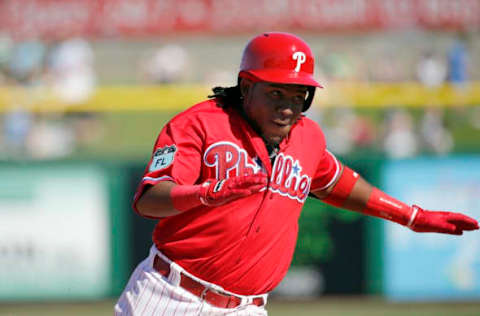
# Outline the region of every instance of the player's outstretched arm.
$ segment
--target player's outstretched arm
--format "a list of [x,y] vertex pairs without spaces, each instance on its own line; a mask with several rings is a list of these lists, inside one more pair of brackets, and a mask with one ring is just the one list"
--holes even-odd
[[250,175],[241,176],[220,180],[210,179],[199,185],[178,185],[169,181],[164,181],[160,182],[146,190],[136,202],[135,207],[140,214],[144,216],[157,218],[175,215],[195,208],[199,206],[219,206],[238,199],[258,192],[267,186],[267,175],[262,173]]
[[416,205],[410,206],[390,196],[369,184],[355,172],[347,167],[344,167],[342,173],[337,182],[333,184],[330,188],[320,192],[312,192],[327,203],[338,207],[363,213],[364,214],[387,219],[408,227],[414,231],[419,232],[431,232],[444,233],[456,235],[462,235],[463,231],[475,230],[479,228],[478,222],[474,219],[462,214],[450,212],[425,210]]

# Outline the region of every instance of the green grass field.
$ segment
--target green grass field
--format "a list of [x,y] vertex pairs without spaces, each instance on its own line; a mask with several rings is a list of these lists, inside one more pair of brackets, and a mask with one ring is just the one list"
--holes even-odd
[[[314,301],[294,302],[289,302],[276,300],[272,300],[268,303],[267,308],[270,316],[309,316],[320,315],[338,316],[342,315],[349,316],[391,316],[409,315],[416,316],[447,316],[451,315],[458,316],[476,316],[480,315],[480,301],[476,302],[444,302],[422,303],[390,303],[377,298],[359,297],[353,298],[337,297],[335,298],[322,298]],[[107,301],[76,303],[23,303],[19,304],[5,303],[0,303],[0,315],[5,316],[24,316],[31,315],[40,316],[87,315],[91,316],[112,315],[114,301],[108,300]]]

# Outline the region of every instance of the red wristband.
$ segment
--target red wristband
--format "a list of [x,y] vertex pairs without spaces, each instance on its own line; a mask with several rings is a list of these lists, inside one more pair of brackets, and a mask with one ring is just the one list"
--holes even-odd
[[180,211],[184,212],[199,206],[203,204],[202,203],[200,198],[201,192],[201,185],[176,185],[170,190],[170,195],[174,208]]
[[323,201],[331,205],[339,207],[343,205],[343,204],[350,194],[355,184],[358,180],[360,178],[358,174],[351,169],[346,166],[345,165],[343,171],[338,181],[335,185],[332,191]]
[[416,217],[416,212],[414,212],[410,206],[402,202],[391,197],[385,193],[376,188],[375,187],[372,191],[368,200],[366,208],[362,212],[365,214],[373,216],[379,217],[393,221],[403,225],[407,225],[412,223],[415,215]]

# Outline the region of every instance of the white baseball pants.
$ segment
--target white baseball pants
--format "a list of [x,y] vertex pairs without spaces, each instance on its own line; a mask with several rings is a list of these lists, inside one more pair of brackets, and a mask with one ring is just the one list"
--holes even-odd
[[[168,262],[169,260],[153,246],[150,251],[150,255],[138,265],[131,276],[127,285],[115,306],[115,315],[119,316],[132,315],[141,315],[145,316],[150,315],[183,315],[187,316],[200,315],[233,315],[244,316],[248,315],[255,316],[267,316],[267,312],[265,308],[250,304],[250,297],[238,295],[245,302],[234,308],[220,308],[213,306],[179,286],[180,278],[180,273],[189,274],[175,263],[171,264],[170,275],[166,278],[156,271],[153,267],[153,261],[156,255],[160,256]],[[202,281],[203,284],[214,288],[218,288],[218,286]],[[265,302],[267,298],[265,294],[264,298]]]

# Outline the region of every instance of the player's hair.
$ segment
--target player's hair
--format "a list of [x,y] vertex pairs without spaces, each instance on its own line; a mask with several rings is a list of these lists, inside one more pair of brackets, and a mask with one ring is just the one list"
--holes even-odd
[[217,105],[221,107],[237,106],[241,106],[242,102],[242,96],[239,85],[231,87],[219,87],[219,86],[212,88],[213,94],[208,96],[208,98],[215,98],[218,100]]

